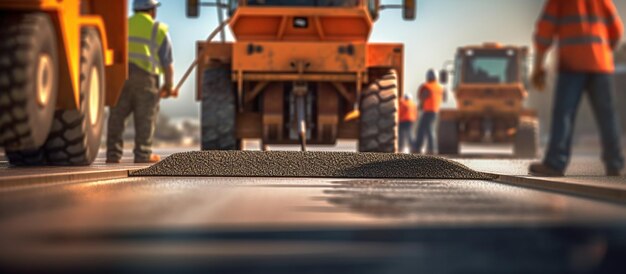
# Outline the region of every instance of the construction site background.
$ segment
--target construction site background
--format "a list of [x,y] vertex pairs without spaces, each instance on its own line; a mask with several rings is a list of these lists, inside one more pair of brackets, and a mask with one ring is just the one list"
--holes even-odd
[[[407,77],[404,83],[407,91],[414,95],[428,68],[440,69],[444,62],[451,59],[458,46],[483,43],[490,41],[496,41],[506,44],[531,46],[533,26],[543,4],[543,0],[512,1],[490,0],[471,1],[463,0],[422,0],[417,2],[418,15],[415,22],[403,22],[400,10],[385,10],[377,22],[371,35],[371,42],[401,42],[406,45],[405,68]],[[200,18],[188,19],[184,17],[185,12],[184,1],[176,0],[162,0],[162,7],[159,11],[158,18],[169,25],[174,47],[174,57],[177,71],[182,73],[195,57],[195,43],[199,40],[204,40],[211,30],[217,26],[216,11],[208,8],[202,9]],[[193,73],[181,90],[178,100],[166,100],[161,103],[162,112],[172,117],[199,117],[199,107],[195,101],[195,75]],[[229,30],[226,34],[227,40],[233,41]],[[398,3],[400,1],[384,0],[385,3]],[[481,30],[479,31],[460,31],[459,26],[467,30]],[[626,18],[626,2],[622,9]],[[454,106],[454,100],[450,100],[447,105]],[[432,38],[426,44],[424,38]],[[490,18],[483,15],[487,13],[491,14]]]
[[[420,78],[429,67],[437,68],[454,53],[457,46],[467,44],[480,44],[486,41],[496,40],[505,44],[516,44],[530,46],[534,22],[545,0],[512,1],[490,0],[473,1],[459,0],[418,0],[418,19],[413,24],[421,26],[417,29],[412,25],[397,26],[401,20],[396,11],[384,11],[393,14],[381,18],[372,34],[373,41],[403,41],[411,50],[407,51],[406,67],[408,75],[406,82],[407,91],[415,93]],[[155,136],[155,146],[173,146],[177,145],[197,148],[198,134],[198,105],[194,99],[194,74],[181,91],[181,97],[177,100],[166,100],[162,102],[161,111]],[[203,29],[210,29],[217,24],[215,11],[208,9],[202,10],[207,14],[193,21],[184,17],[185,9],[184,1],[176,0],[161,0],[164,8],[160,10],[159,19],[170,24],[177,71],[182,72],[195,56],[195,51],[191,48],[197,40],[203,40],[207,34],[189,26],[203,26]],[[575,143],[599,147],[596,127],[586,98],[579,113],[576,129]],[[531,91],[527,106],[539,110],[541,129],[542,143],[545,143],[550,123],[549,119],[553,96],[551,92],[541,93]],[[626,45],[623,45],[616,56],[618,67],[616,78],[616,106],[626,105]],[[126,130],[125,145],[133,145],[132,117]],[[614,1],[621,16],[626,19],[626,1]],[[455,33],[460,23],[469,28],[480,28],[481,32],[469,31]],[[622,128],[626,134],[626,111],[622,107],[618,107],[621,116]],[[496,12],[491,17],[483,17],[484,13],[470,12],[480,9]],[[429,43],[423,43],[423,37],[438,37]],[[450,99],[446,106],[451,108],[456,103]],[[498,25],[491,24],[494,20],[506,22]],[[398,29],[394,32],[384,31],[387,29]],[[411,31],[415,35],[407,35],[405,31]],[[229,32],[226,39],[232,39]],[[130,6],[127,12],[131,13]]]
[[[197,117],[187,116],[172,116],[166,111],[162,111],[158,117],[155,135],[155,147],[197,147],[199,144],[200,132],[199,123]],[[585,97],[577,119],[575,145],[581,147],[591,147],[595,149],[599,149],[599,140],[597,133],[596,124],[587,100]],[[540,93],[531,90],[527,106],[537,110],[539,116],[541,128],[541,140],[544,145],[547,141],[550,123],[550,112],[553,100],[552,87],[554,84],[554,75],[551,76],[548,92]],[[626,44],[623,44],[616,54],[616,63],[617,67],[616,78],[616,106],[626,106]],[[134,130],[132,117],[130,117],[124,134],[125,146],[132,146],[134,138]],[[621,118],[624,143],[626,141],[626,109],[618,107]]]
[[[428,68],[439,68],[455,51],[457,46],[468,44],[481,44],[487,41],[496,41],[506,44],[525,45],[531,47],[531,40],[535,22],[545,0],[513,1],[487,0],[476,1],[452,0],[441,1],[435,0],[418,1],[418,15],[417,20],[410,25],[402,22],[396,11],[384,11],[390,15],[381,17],[372,34],[372,40],[381,42],[396,41],[404,41],[407,49],[406,64],[407,78],[405,82],[406,90],[414,94],[419,84],[419,80]],[[165,22],[170,22],[171,37],[175,45],[174,52],[177,67],[177,71],[183,71],[195,56],[195,51],[189,48],[197,40],[203,40],[208,33],[198,32],[196,28],[189,28],[190,24],[208,29],[216,26],[216,11],[209,9],[202,10],[205,15],[193,20],[184,18],[184,4],[178,0],[162,0],[163,7],[158,17]],[[195,76],[193,74],[181,91],[181,99],[162,101],[161,114],[174,120],[187,120],[192,121],[197,119],[199,107],[194,99],[194,88]],[[542,142],[546,141],[550,122],[549,118],[553,93],[538,93],[531,91],[527,106],[539,110]],[[576,142],[596,142],[595,122],[585,101],[578,117]],[[617,105],[625,105],[626,101],[626,49],[622,48],[620,57],[616,58],[620,64],[617,76]],[[621,16],[626,19],[626,1],[614,1]],[[461,21],[465,28],[481,29],[481,32],[469,31],[454,33]],[[622,128],[626,131],[626,111],[619,109],[622,117]],[[428,43],[423,43],[423,37],[438,37]],[[452,107],[457,103],[453,100],[449,100],[444,107]],[[164,138],[159,138],[158,131],[155,145],[159,145]],[[489,11],[492,16],[484,17],[485,11]],[[384,31],[387,29],[398,29],[394,32]],[[409,29],[414,35],[405,35]],[[229,31],[226,40],[232,40]],[[494,20],[504,23],[493,24]],[[481,12],[470,12],[475,10],[484,10]],[[412,24],[420,25],[415,29]],[[196,137],[186,136],[187,139]]]

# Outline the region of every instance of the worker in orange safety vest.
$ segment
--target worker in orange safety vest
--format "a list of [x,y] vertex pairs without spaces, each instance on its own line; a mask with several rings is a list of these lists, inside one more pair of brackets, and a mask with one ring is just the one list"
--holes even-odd
[[415,103],[412,99],[410,94],[405,94],[403,98],[399,102],[399,147],[401,152],[403,152],[407,149],[411,150],[413,146],[413,141],[412,134],[415,123],[417,121],[418,113],[417,105]]
[[546,74],[543,64],[546,54],[550,47],[554,46],[558,53],[559,70],[555,96],[550,141],[544,160],[530,166],[529,173],[539,176],[563,176],[570,159],[572,138],[576,113],[583,94],[588,96],[597,120],[603,147],[602,157],[606,168],[606,174],[610,176],[619,176],[624,166],[624,159],[620,142],[620,133],[619,124],[614,105],[614,91],[613,76],[615,67],[613,54],[623,34],[623,25],[612,0],[548,0],[538,22],[534,39],[536,52],[532,83],[539,90],[544,90]]
[[444,101],[445,93],[443,88],[437,81],[437,77],[434,70],[430,69],[427,73],[426,82],[419,88],[418,93],[419,99],[420,101],[419,108],[422,112],[418,125],[416,140],[411,153],[421,153],[424,142],[427,138],[427,143],[426,154],[434,154],[435,142],[435,123],[443,101]]

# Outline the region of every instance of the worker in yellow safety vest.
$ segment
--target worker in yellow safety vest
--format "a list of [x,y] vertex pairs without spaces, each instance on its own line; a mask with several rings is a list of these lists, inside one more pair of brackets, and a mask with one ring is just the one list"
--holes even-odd
[[[107,143],[107,163],[119,163],[123,154],[123,133],[126,122],[131,113],[134,117],[135,137],[134,159],[135,163],[152,163],[160,161],[160,157],[152,152],[152,141],[161,98],[177,97],[178,91],[173,88],[173,82],[174,70],[172,52],[172,45],[166,25],[155,20],[157,8],[161,4],[155,0],[134,0],[133,5],[134,15],[129,18],[129,35],[128,39],[129,55],[129,77],[126,82],[117,105],[111,108],[108,124]],[[164,84],[159,88],[160,77],[164,75]]]

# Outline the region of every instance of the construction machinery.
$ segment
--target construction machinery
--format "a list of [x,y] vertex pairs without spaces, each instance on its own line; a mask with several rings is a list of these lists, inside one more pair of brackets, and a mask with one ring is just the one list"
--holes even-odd
[[271,144],[298,144],[305,150],[307,144],[334,145],[338,139],[358,139],[360,152],[395,152],[397,148],[397,118],[398,99],[402,94],[403,64],[403,44],[368,43],[368,39],[380,11],[387,8],[402,8],[405,20],[415,19],[416,1],[405,1],[400,5],[382,5],[379,0],[302,0],[298,1],[258,0],[205,3],[195,0],[187,0],[187,13],[188,17],[198,17],[200,6],[205,5],[228,9],[229,16],[222,25],[228,25],[234,37],[235,42],[219,42],[202,41],[197,44],[197,99],[201,101],[202,150],[242,150],[242,139],[261,139],[264,147]]
[[4,146],[9,162],[14,165],[87,165],[93,162],[98,152],[104,120],[104,105],[115,105],[127,75],[127,0],[108,1],[88,0],[0,0],[0,99],[0,146]]
[[[527,96],[528,52],[527,47],[505,46],[495,43],[485,43],[484,45],[463,47],[458,49],[454,63],[454,83],[452,89],[455,95],[457,106],[456,110],[442,110],[440,114],[440,122],[438,132],[438,146],[440,154],[453,155],[459,154],[460,142],[513,144],[514,155],[518,157],[531,158],[536,156],[538,149],[538,123],[535,112],[524,107],[524,103]],[[447,84],[447,72],[443,70],[440,79]]]

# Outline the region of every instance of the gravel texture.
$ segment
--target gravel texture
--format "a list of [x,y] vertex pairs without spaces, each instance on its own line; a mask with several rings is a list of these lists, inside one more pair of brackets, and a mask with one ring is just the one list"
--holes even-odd
[[160,162],[148,168],[132,172],[130,176],[199,176],[222,177],[300,177],[359,178],[406,178],[429,179],[495,179],[490,175],[474,171],[459,163],[438,157],[404,154],[370,153],[328,152],[292,152],[224,151],[203,151],[201,152],[187,152],[174,154]]

